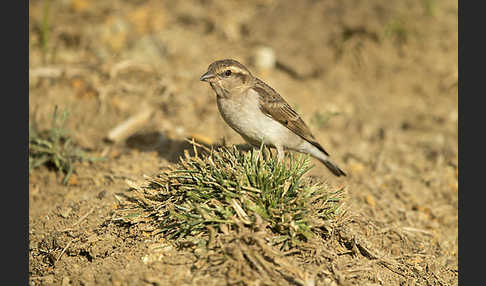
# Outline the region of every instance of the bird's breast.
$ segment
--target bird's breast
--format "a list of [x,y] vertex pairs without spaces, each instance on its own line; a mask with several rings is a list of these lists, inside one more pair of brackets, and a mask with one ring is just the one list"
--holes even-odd
[[246,140],[253,144],[259,142],[264,139],[266,144],[274,145],[274,142],[281,146],[281,142],[294,138],[296,135],[291,132],[284,126],[272,118],[266,115],[260,110],[259,97],[256,92],[249,91],[244,95],[236,97],[234,96],[228,98],[218,97],[217,101],[219,110],[225,122],[237,132]]
[[218,97],[217,101],[219,110],[225,122],[238,132],[241,133],[251,133],[256,121],[261,120],[258,113],[261,112],[258,105],[258,101],[252,99],[247,97],[239,96],[241,97],[229,97],[231,98]]

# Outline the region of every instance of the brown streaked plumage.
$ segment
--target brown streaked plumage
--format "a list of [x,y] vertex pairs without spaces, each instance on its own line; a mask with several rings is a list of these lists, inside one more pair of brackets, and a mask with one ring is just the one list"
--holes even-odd
[[278,159],[282,161],[284,154],[284,148],[308,154],[318,159],[336,176],[346,175],[336,164],[329,159],[329,155],[325,150],[315,139],[307,125],[285,100],[272,88],[259,79],[253,76],[245,66],[235,60],[227,59],[213,62],[208,68],[207,72],[201,76],[201,81],[208,81],[217,96],[218,108],[224,120],[249,143],[258,147],[263,140],[265,145],[277,148]]
[[260,109],[266,114],[270,116],[288,128],[295,133],[311,143],[327,155],[329,155],[319,143],[315,139],[310,130],[305,123],[300,117],[278,93],[273,89],[262,81],[257,78],[256,80],[254,89],[259,93],[261,102]]

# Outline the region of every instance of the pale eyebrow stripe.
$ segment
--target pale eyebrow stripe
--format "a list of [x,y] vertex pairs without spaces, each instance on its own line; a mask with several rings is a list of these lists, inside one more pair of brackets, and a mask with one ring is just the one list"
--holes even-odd
[[231,72],[243,74],[246,72],[240,68],[236,66],[229,66],[231,67],[226,67],[229,68],[231,70],[233,71]]
[[224,66],[220,68],[218,74],[222,74],[227,70],[229,69],[230,70],[235,74],[245,74],[245,71],[242,69],[236,66]]

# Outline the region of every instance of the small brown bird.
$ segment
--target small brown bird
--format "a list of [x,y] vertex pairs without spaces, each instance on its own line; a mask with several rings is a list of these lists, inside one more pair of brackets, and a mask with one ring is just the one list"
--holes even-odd
[[280,162],[284,158],[284,149],[286,149],[309,154],[319,160],[336,176],[346,175],[336,164],[329,159],[329,155],[316,140],[303,120],[277,92],[258,78],[253,76],[245,66],[233,59],[226,59],[213,62],[208,68],[208,71],[201,76],[200,80],[208,82],[217,95],[217,104],[224,121],[237,132],[250,144],[259,147],[262,141],[266,145],[277,149],[277,157]]

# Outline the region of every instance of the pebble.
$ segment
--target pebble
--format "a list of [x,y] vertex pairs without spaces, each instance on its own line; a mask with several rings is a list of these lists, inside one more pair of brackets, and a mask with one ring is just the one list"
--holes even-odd
[[325,278],[323,282],[324,282],[324,285],[329,286],[336,286],[337,284],[337,283],[329,278]]
[[184,134],[185,132],[185,128],[182,126],[176,126],[174,130],[176,134],[180,136]]
[[69,217],[70,213],[71,215],[72,208],[68,207],[63,209],[62,209],[59,214],[61,217],[65,218]]
[[276,63],[276,57],[275,52],[271,47],[263,46],[258,46],[254,51],[254,56],[253,54],[254,62],[255,66],[259,69],[272,69],[275,67]]

